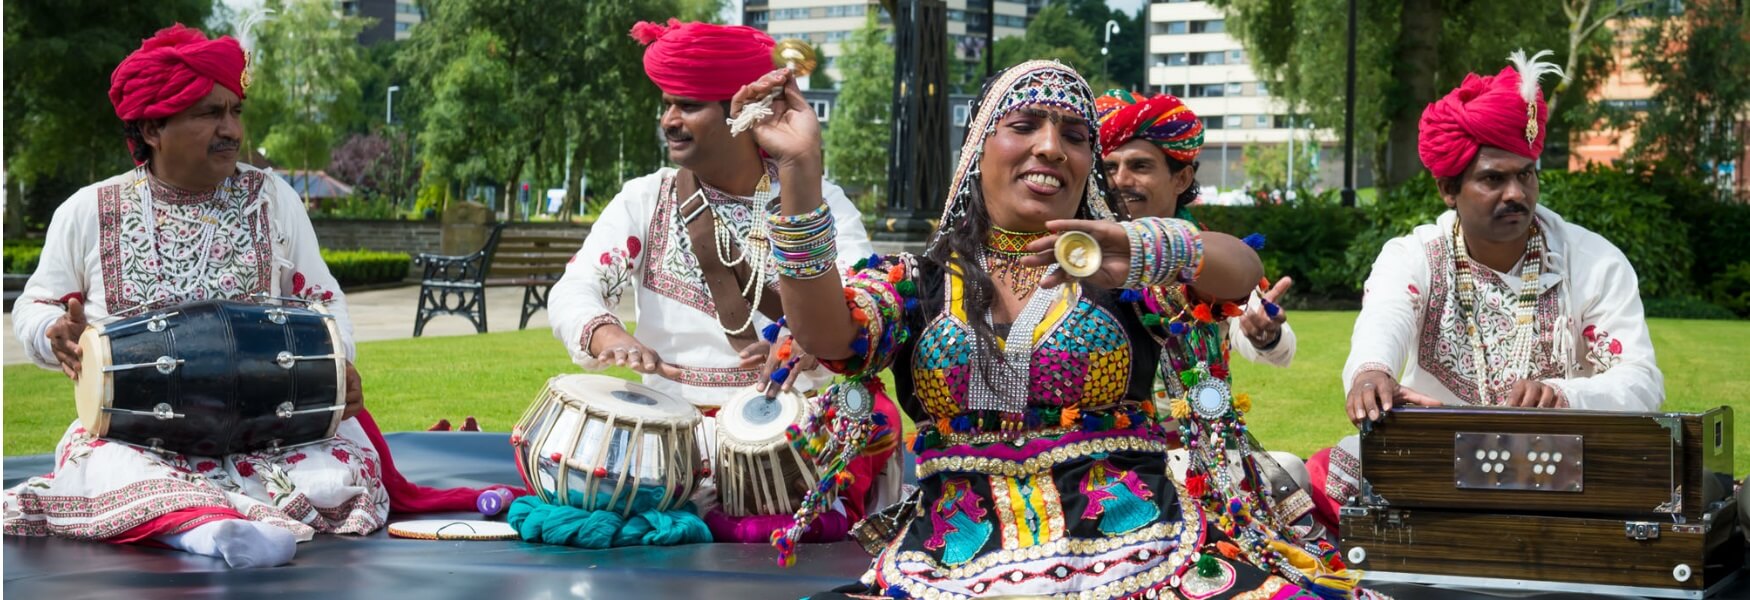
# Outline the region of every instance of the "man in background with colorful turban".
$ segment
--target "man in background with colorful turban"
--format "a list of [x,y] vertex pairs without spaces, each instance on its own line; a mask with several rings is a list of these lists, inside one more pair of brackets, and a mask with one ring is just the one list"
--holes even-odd
[[[1097,99],[1103,166],[1115,191],[1120,195],[1131,217],[1172,217],[1194,221],[1187,207],[1198,199],[1199,191],[1195,178],[1204,131],[1201,120],[1177,97],[1165,94],[1149,97],[1124,90],[1110,90]],[[1243,315],[1227,320],[1230,333],[1236,326],[1243,336],[1231,337],[1233,349],[1250,361],[1282,367],[1291,365],[1297,343],[1292,329],[1286,323],[1286,314],[1277,303],[1293,282],[1285,276],[1267,289],[1254,294]]]
[[[764,236],[767,208],[778,199],[777,164],[761,155],[752,135],[731,133],[729,101],[742,87],[774,72],[774,40],[753,27],[671,21],[666,24],[638,22],[631,36],[647,47],[642,61],[647,75],[662,92],[663,109],[657,121],[674,165],[626,182],[605,208],[550,298],[552,330],[579,366],[591,370],[621,365],[643,374],[646,385],[700,407],[707,414],[700,433],[708,458],[715,458],[715,408],[756,388],[811,390],[825,382],[824,372],[808,375],[816,363],[790,344],[780,322],[784,313]],[[821,191],[839,226],[835,237],[845,264],[873,253],[856,208],[837,185],[823,181]],[[871,465],[855,465],[857,486],[845,499],[847,512],[824,518],[816,533],[839,539],[864,510],[861,494],[871,489],[876,471]],[[785,525],[710,517],[706,517],[719,541],[767,542],[772,530]],[[622,298],[634,295],[637,334],[629,333],[620,319]]]
[[203,300],[251,301],[258,294],[324,302],[338,324],[346,357],[346,409],[337,436],[293,449],[210,457],[154,452],[96,437],[75,421],[57,445],[56,472],[29,480],[4,493],[6,535],[51,535],[88,540],[153,543],[224,559],[231,567],[271,567],[290,561],[299,542],[319,533],[368,534],[384,524],[390,508],[376,449],[358,420],[362,401],[345,298],[320,255],[316,236],[296,191],[285,181],[238,161],[245,137],[240,115],[249,82],[244,51],[232,37],[213,38],[177,24],[148,39],[113,71],[109,93],[136,168],[79,190],[59,207],[49,225],[40,262],[15,307],[14,328],[32,362],[79,379],[84,359],[78,341],[86,327]]
[[[1665,397],[1661,373],[1656,364],[1633,267],[1611,242],[1539,205],[1538,160],[1544,145],[1548,112],[1538,83],[1542,74],[1562,75],[1559,68],[1519,51],[1509,57],[1514,64],[1491,76],[1468,75],[1462,85],[1425,109],[1420,122],[1419,153],[1449,210],[1434,222],[1386,243],[1370,274],[1343,376],[1347,415],[1353,423],[1375,420],[1397,405],[1469,405],[1631,411],[1658,411]],[[1359,492],[1358,438],[1351,436],[1308,462],[1310,475],[1326,494],[1315,496],[1322,516],[1334,522],[1337,508]]]

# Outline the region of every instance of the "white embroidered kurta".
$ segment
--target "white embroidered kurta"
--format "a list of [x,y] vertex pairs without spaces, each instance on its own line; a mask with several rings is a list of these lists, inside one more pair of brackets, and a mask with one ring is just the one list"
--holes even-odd
[[[678,206],[686,201],[674,193],[675,168],[663,168],[656,173],[628,181],[603,211],[550,297],[549,312],[555,336],[565,344],[574,362],[586,369],[598,369],[604,366],[590,354],[584,340],[602,323],[621,324],[614,311],[627,294],[632,294],[636,309],[636,338],[668,362],[683,368],[684,378],[679,382],[655,375],[644,376],[646,385],[699,406],[719,406],[729,400],[729,388],[745,388],[757,383],[760,368],[741,369],[739,353],[730,345],[719,321],[712,297],[702,280],[700,268]],[[823,181],[822,193],[836,223],[838,256],[842,267],[873,254],[858,211],[838,186]],[[742,222],[765,218],[762,207],[754,207],[751,201],[706,188],[707,198],[717,214],[738,214]],[[771,321],[755,310],[755,334]],[[764,294],[778,294],[772,286]]]
[[[1511,273],[1499,273],[1478,264],[1475,274],[1481,337],[1490,367],[1492,398],[1478,398],[1472,350],[1456,296],[1450,236],[1456,213],[1448,211],[1433,225],[1421,225],[1411,234],[1386,243],[1366,283],[1363,307],[1354,327],[1351,351],[1342,376],[1346,393],[1360,371],[1376,368],[1394,375],[1400,383],[1448,404],[1502,405],[1513,382],[1502,375],[1515,323],[1514,312],[1521,283],[1518,264]],[[1663,376],[1657,366],[1639,294],[1636,273],[1624,255],[1608,241],[1540,206],[1535,211],[1547,244],[1540,284],[1545,289],[1536,302],[1537,347],[1532,351],[1535,378],[1558,389],[1571,409],[1657,411],[1664,400]]]
[[[210,299],[247,300],[256,293],[326,300],[343,338],[344,352],[350,361],[354,350],[344,296],[320,256],[315,234],[300,199],[286,181],[241,163],[238,174],[212,199],[177,198],[149,184],[140,168],[79,190],[57,209],[49,227],[40,263],[19,299],[13,314],[15,331],[33,362],[45,368],[59,368],[43,332],[65,313],[65,299],[82,295],[87,322],[97,325],[187,302]],[[209,458],[151,451],[94,437],[75,421],[56,446],[56,472],[31,479],[5,492],[4,533],[106,540],[178,511],[203,514],[170,532],[186,530],[227,509],[289,530],[305,541],[315,532],[367,534],[384,524],[389,508],[373,447],[356,421],[346,420],[335,438],[289,449]]]

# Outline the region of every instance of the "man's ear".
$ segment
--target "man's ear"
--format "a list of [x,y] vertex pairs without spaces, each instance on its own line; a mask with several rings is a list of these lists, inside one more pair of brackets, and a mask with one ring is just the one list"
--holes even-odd
[[1456,197],[1462,186],[1461,176],[1454,177],[1436,178],[1435,183],[1438,192],[1446,206],[1450,209],[1456,209]]
[[163,121],[155,119],[147,119],[140,122],[139,130],[142,138],[153,151],[155,155],[159,152],[161,144],[161,132]]

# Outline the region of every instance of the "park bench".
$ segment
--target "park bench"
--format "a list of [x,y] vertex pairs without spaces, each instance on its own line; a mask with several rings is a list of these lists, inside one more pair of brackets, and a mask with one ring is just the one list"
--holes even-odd
[[519,329],[525,329],[530,317],[537,311],[546,309],[551,288],[563,274],[569,261],[582,244],[582,238],[533,233],[523,233],[499,223],[479,251],[462,257],[420,253],[413,262],[423,267],[418,309],[413,336],[420,337],[427,322],[437,315],[457,315],[468,319],[480,334],[488,331],[485,290],[491,287],[524,287],[524,292]]

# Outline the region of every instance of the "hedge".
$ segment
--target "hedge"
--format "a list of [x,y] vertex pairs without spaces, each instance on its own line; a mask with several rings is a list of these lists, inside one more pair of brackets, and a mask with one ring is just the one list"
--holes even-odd
[[[1709,302],[1742,316],[1750,317],[1750,266],[1743,262],[1750,245],[1750,205],[1717,201],[1708,186],[1631,167],[1624,169],[1595,167],[1579,172],[1549,171],[1540,173],[1540,203],[1572,222],[1605,237],[1620,249],[1635,268],[1650,316],[1717,318],[1727,313],[1698,306]],[[1271,277],[1286,275],[1296,278],[1295,296],[1354,302],[1384,243],[1436,218],[1447,209],[1426,173],[1385,193],[1371,206],[1355,209],[1339,207],[1334,190],[1318,195],[1302,192],[1294,205],[1222,206],[1191,206],[1191,212],[1206,228],[1241,236],[1261,232],[1268,242],[1260,255]]]
[[343,287],[384,283],[401,281],[407,277],[412,257],[404,253],[371,251],[367,250],[334,250],[322,249],[321,254],[330,271]]
[[33,274],[37,268],[42,251],[41,241],[8,241],[4,244],[4,272],[8,274]]

